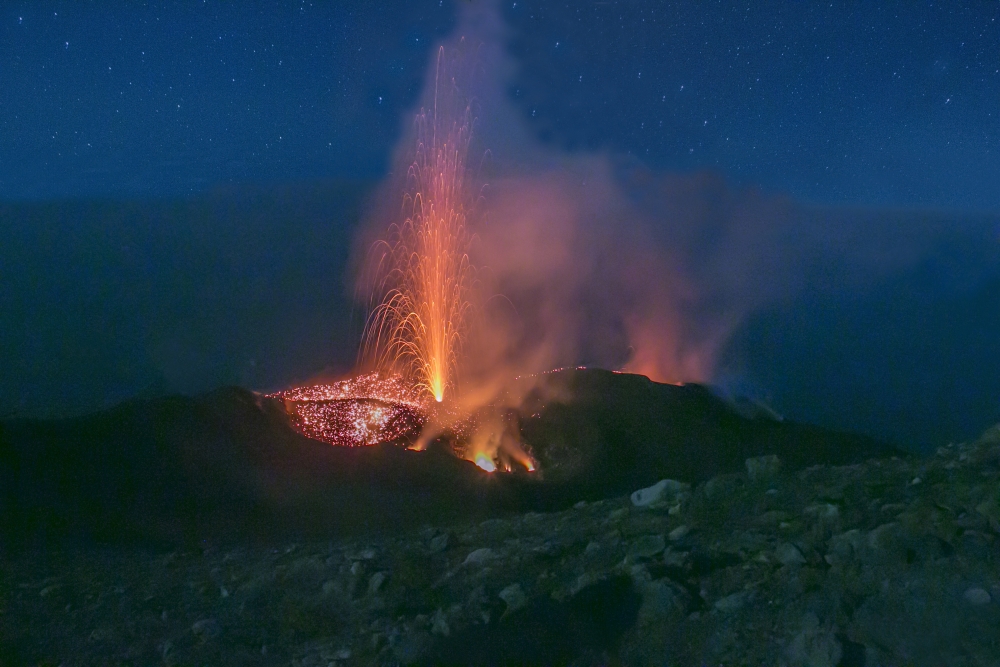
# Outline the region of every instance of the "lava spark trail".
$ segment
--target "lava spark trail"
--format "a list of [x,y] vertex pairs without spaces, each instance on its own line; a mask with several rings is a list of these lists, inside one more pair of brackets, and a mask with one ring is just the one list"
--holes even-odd
[[446,393],[453,391],[460,350],[471,313],[470,295],[474,273],[468,254],[471,238],[466,225],[471,201],[468,191],[466,162],[472,131],[471,110],[444,62],[444,48],[438,52],[433,105],[416,116],[417,136],[415,158],[408,171],[402,223],[394,223],[389,229],[388,239],[374,245],[372,255],[379,278],[376,291],[383,298],[373,311],[366,322],[362,356],[383,373],[401,373],[441,403]]

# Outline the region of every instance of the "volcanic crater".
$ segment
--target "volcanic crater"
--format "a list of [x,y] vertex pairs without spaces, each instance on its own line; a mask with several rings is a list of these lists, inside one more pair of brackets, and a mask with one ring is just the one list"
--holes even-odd
[[[3,421],[0,488],[2,543],[0,601],[0,630],[0,664],[97,663],[361,665],[740,664],[828,665],[933,664],[960,653],[968,664],[991,664],[997,624],[1000,451],[994,430],[973,444],[940,448],[929,460],[905,455],[876,440],[778,420],[772,413],[720,399],[703,385],[662,385],[637,375],[574,368],[545,375],[517,412],[519,434],[539,470],[489,473],[459,456],[448,436],[417,452],[408,438],[367,446],[336,446],[303,436],[283,400],[232,387],[201,396],[129,402],[103,413],[65,421]],[[928,605],[949,611],[945,624],[920,611]]]

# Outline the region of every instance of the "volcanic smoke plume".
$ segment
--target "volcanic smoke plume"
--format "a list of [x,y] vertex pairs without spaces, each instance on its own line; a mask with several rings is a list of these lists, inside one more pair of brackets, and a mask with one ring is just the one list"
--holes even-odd
[[747,314],[810,290],[861,289],[920,261],[934,243],[934,233],[901,235],[892,224],[874,228],[866,218],[801,206],[782,197],[731,188],[717,175],[656,173],[627,156],[561,151],[533,140],[506,93],[513,66],[503,51],[508,36],[494,6],[478,3],[465,6],[454,39],[436,51],[429,68],[422,102],[400,144],[393,168],[357,241],[355,256],[359,290],[370,310],[361,357],[363,369],[387,377],[398,375],[444,409],[425,410],[424,443],[478,411],[479,418],[464,423],[469,460],[506,453],[507,459],[530,466],[507,416],[535,386],[530,379],[557,367],[587,365],[639,373],[657,381],[674,383],[719,381],[718,355]]
[[[447,398],[456,409],[432,411],[422,442],[487,406],[487,413],[466,427],[471,436],[466,457],[475,461],[504,451],[507,458],[532,468],[502,415],[532,389],[531,377],[557,367],[584,364],[635,371],[660,381],[677,382],[710,379],[713,353],[735,317],[723,308],[722,315],[703,309],[703,296],[689,279],[669,240],[656,235],[654,222],[623,192],[617,167],[605,156],[568,156],[544,150],[529,138],[504,93],[503,77],[510,69],[502,54],[502,25],[488,5],[468,7],[454,41],[439,48],[431,64],[421,105],[396,157],[396,166],[358,243],[359,291],[370,308],[361,354],[362,368],[386,378],[399,376],[439,404]],[[403,193],[401,211],[385,204]]]
[[[669,240],[655,235],[655,221],[633,203],[620,184],[620,170],[607,155],[570,156],[546,150],[531,140],[506,97],[504,79],[511,69],[503,54],[503,26],[492,7],[479,4],[466,8],[454,40],[438,49],[429,69],[422,104],[396,158],[396,167],[358,244],[359,290],[370,307],[361,359],[365,368],[387,375],[400,374],[440,402],[449,395],[468,412],[485,405],[516,404],[531,383],[519,382],[515,391],[509,381],[564,366],[586,364],[639,372],[661,381],[677,382],[710,379],[714,349],[736,317],[727,311],[720,314],[703,309],[703,295],[689,279]],[[384,203],[398,199],[403,191],[401,212]]]

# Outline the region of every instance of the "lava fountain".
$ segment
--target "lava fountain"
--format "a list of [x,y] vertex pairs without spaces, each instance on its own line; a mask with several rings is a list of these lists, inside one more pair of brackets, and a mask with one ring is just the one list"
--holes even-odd
[[398,373],[441,403],[455,388],[460,349],[472,309],[470,297],[474,275],[468,252],[471,239],[467,226],[471,198],[467,191],[467,158],[472,132],[472,114],[453,77],[447,75],[443,47],[438,51],[432,107],[421,110],[416,119],[417,139],[415,157],[407,172],[407,188],[403,205],[403,221],[390,226],[387,240],[376,243],[371,252],[377,284],[374,293],[384,295],[366,322],[362,352],[362,360],[386,375]]
[[469,99],[455,74],[469,68],[462,53],[456,52],[448,62],[442,46],[436,57],[431,101],[415,118],[415,152],[407,170],[401,217],[390,225],[385,238],[373,244],[367,256],[365,281],[371,300],[358,359],[369,373],[335,383],[301,387],[270,395],[282,401],[294,427],[309,437],[336,445],[361,446],[393,441],[406,442],[414,449],[424,449],[433,440],[443,435],[457,456],[468,459],[487,471],[535,470],[535,464],[520,444],[515,423],[501,418],[497,406],[469,405],[469,396],[459,396],[462,344],[467,341],[475,313],[476,270],[468,256],[473,237],[468,226],[476,202],[467,165],[474,121]]

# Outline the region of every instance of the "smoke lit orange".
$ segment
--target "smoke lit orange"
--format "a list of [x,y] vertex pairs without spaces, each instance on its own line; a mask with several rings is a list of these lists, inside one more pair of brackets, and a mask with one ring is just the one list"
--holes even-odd
[[470,109],[443,68],[444,49],[440,49],[437,60],[433,106],[418,114],[416,156],[408,171],[402,222],[391,225],[387,240],[377,243],[373,248],[379,292],[384,296],[366,322],[363,353],[382,373],[399,372],[439,402],[453,390],[461,345],[471,310],[469,297],[474,273],[468,254],[470,239],[467,224],[470,197],[467,192],[467,158],[472,128]]
[[481,398],[444,401],[457,393],[462,347],[472,323],[476,271],[468,257],[472,238],[468,227],[474,201],[467,164],[473,125],[471,106],[454,73],[468,66],[460,52],[447,64],[443,47],[437,57],[431,103],[416,116],[416,141],[413,160],[408,169],[401,218],[389,226],[386,238],[372,245],[367,268],[373,306],[366,322],[360,357],[370,373],[336,383],[299,388],[272,395],[283,400],[294,426],[309,437],[340,445],[359,446],[391,441],[409,441],[413,449],[421,450],[441,435],[451,440],[454,452],[488,471],[536,470],[534,462],[521,446],[515,423],[505,418],[498,405],[485,409]]

